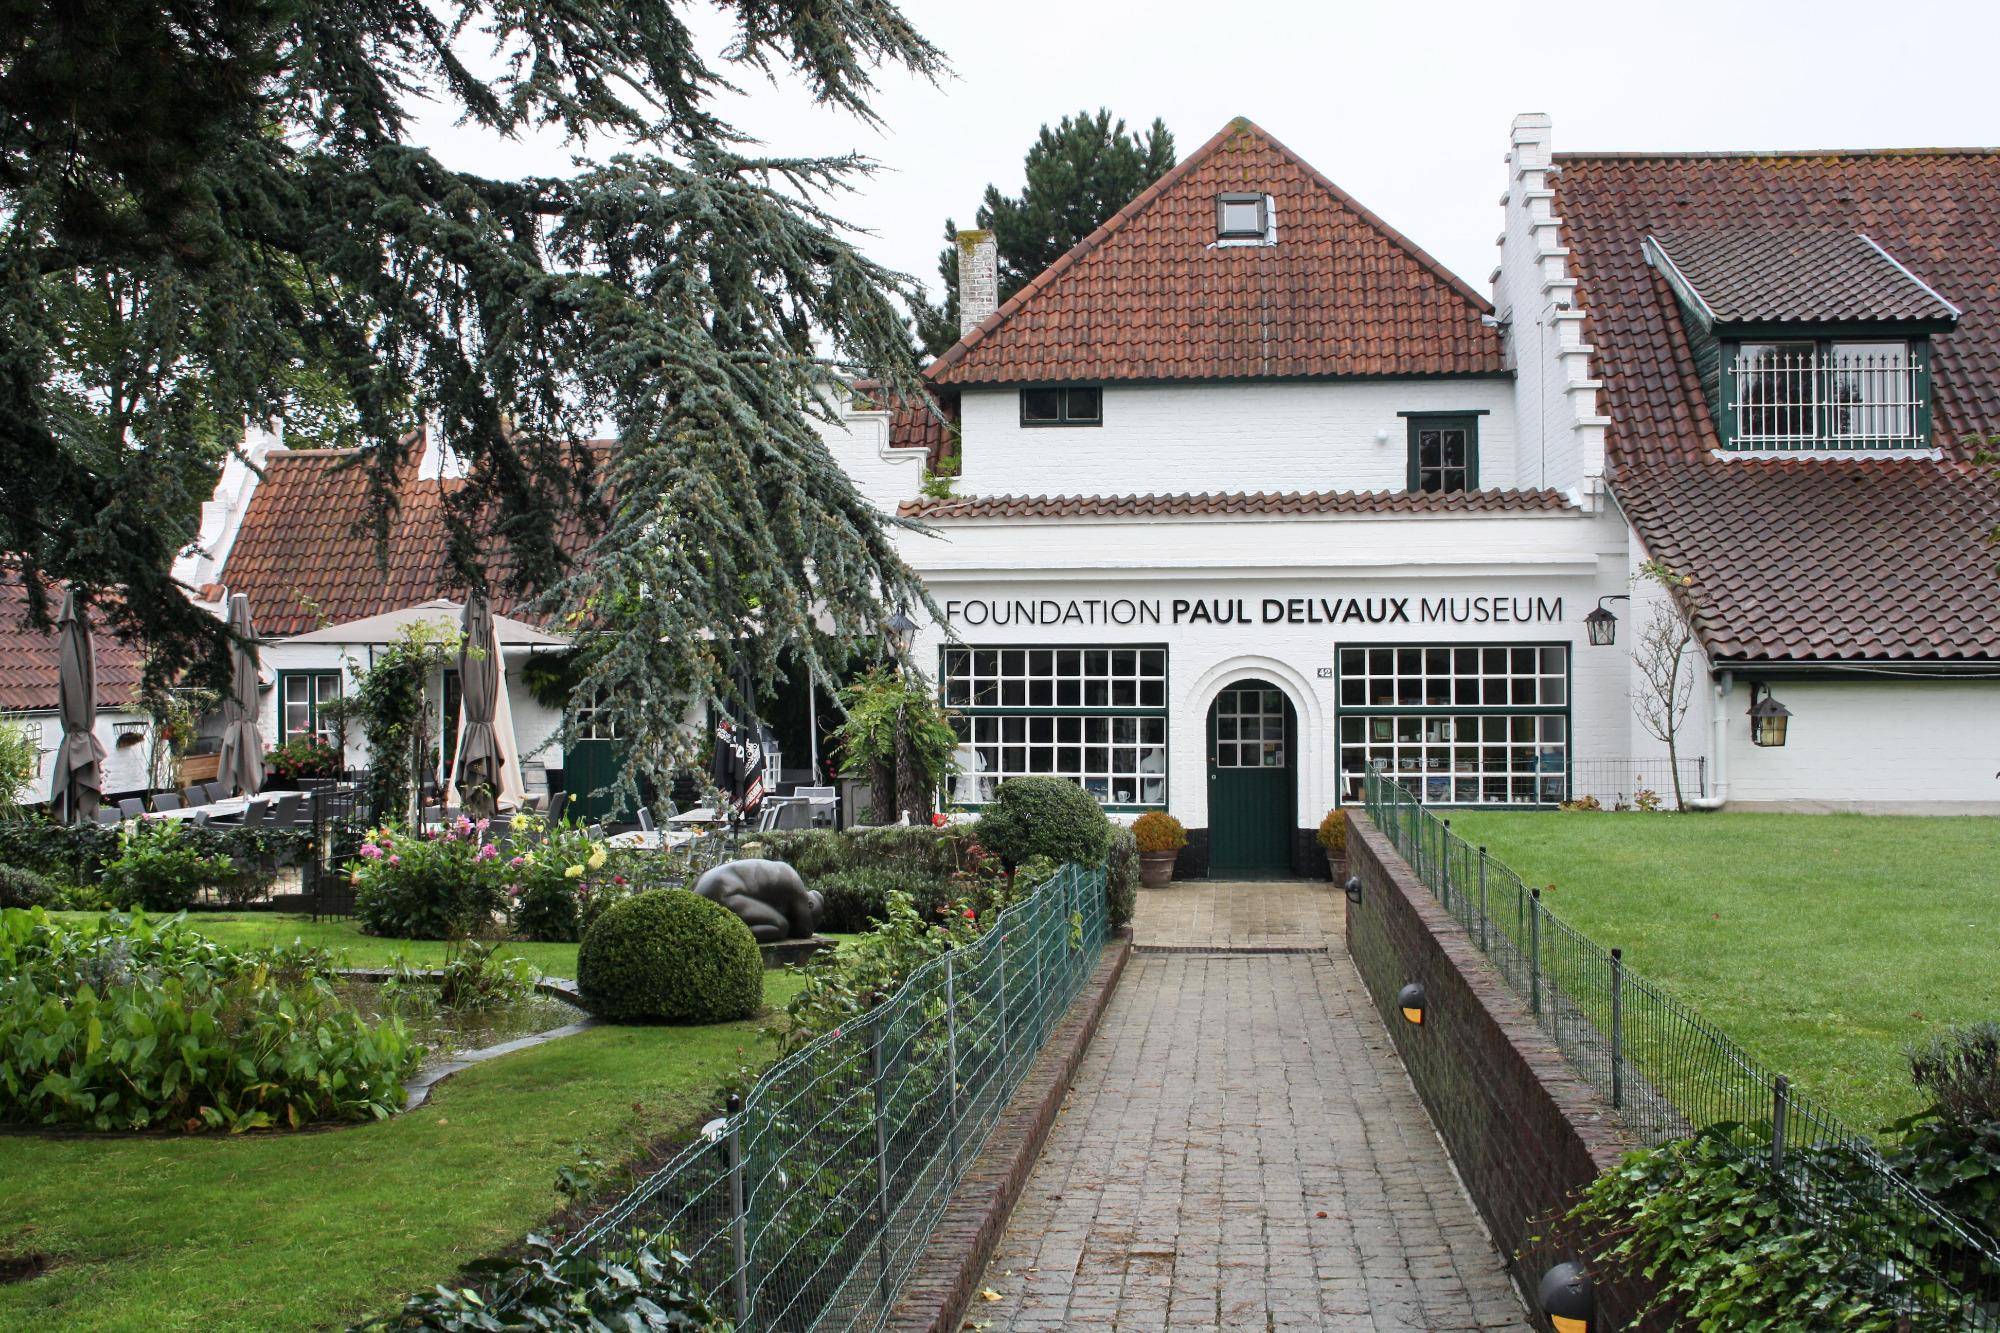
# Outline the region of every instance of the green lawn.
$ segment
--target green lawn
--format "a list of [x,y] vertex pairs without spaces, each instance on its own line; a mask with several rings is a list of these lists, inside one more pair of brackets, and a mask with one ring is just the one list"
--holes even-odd
[[[774,1053],[755,1020],[701,1028],[601,1028],[470,1068],[440,1085],[421,1109],[386,1122],[327,1131],[226,1137],[56,1138],[0,1134],[0,1256],[40,1251],[57,1256],[57,1267],[31,1281],[0,1286],[0,1328],[268,1331],[343,1327],[518,1241],[562,1206],[555,1175],[586,1155],[618,1163],[653,1136],[685,1132],[716,1112],[718,1085],[746,1067],[762,1066]],[[237,943],[299,936],[349,953],[357,966],[383,961],[400,949],[418,958],[442,946],[365,939],[346,926],[245,913],[242,917],[202,916],[198,925]],[[523,945],[520,949],[551,974],[574,976],[575,946]],[[798,988],[795,973],[766,972],[766,1005],[781,1006]]]
[[1906,1046],[1951,1022],[2000,1018],[2000,819],[1767,814],[1464,813],[1452,812],[1453,830],[1501,859],[1543,891],[1550,909],[1606,947],[1622,946],[1627,964],[1682,997],[1761,1060],[1828,1102],[1860,1128],[1871,1129],[1921,1107],[1905,1070]]

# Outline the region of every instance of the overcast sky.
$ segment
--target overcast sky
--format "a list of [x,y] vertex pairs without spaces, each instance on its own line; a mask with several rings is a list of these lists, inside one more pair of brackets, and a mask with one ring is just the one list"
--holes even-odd
[[[905,0],[905,13],[950,58],[955,75],[934,86],[889,69],[874,100],[881,129],[815,106],[797,84],[744,76],[746,95],[724,110],[776,152],[868,154],[884,169],[841,207],[874,257],[933,285],[944,217],[968,224],[986,183],[1018,191],[1023,154],[1042,123],[1102,105],[1135,126],[1163,116],[1185,157],[1236,114],[1250,117],[1482,291],[1495,262],[1509,121],[1520,110],[1552,113],[1558,149],[1773,149],[2000,144],[2000,106],[1990,71],[2000,40],[2000,3],[1584,4],[1143,3],[1090,0]],[[557,143],[497,143],[433,117],[417,134],[461,168],[502,175],[566,171],[570,154]],[[1527,14],[1554,16],[1550,27],[1529,28]]]

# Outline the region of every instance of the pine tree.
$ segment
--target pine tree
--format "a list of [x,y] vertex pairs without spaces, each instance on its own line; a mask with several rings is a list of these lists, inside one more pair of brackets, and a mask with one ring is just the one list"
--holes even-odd
[[[989,184],[977,214],[976,226],[994,231],[999,263],[999,294],[1003,303],[1175,164],[1174,140],[1162,120],[1156,118],[1143,136],[1102,109],[1064,117],[1053,130],[1045,124],[1025,157],[1025,183],[1020,196],[1006,196]],[[955,222],[947,218],[939,268],[945,296],[940,304],[923,304],[917,318],[919,340],[934,357],[958,339],[958,253]]]
[[[180,595],[168,572],[244,423],[307,414],[360,451],[382,535],[420,424],[427,423],[469,469],[469,485],[448,494],[449,554],[461,582],[531,597],[585,642],[582,689],[601,699],[649,776],[687,757],[689,704],[722,695],[739,661],[764,685],[789,647],[816,670],[817,646],[870,632],[889,606],[922,598],[879,519],[822,447],[811,422],[832,359],[908,386],[914,374],[901,305],[921,296],[856,250],[829,202],[871,168],[862,158],[759,158],[712,108],[736,71],[795,73],[817,100],[869,120],[873,77],[886,65],[935,79],[943,58],[887,0],[834,0],[810,6],[717,0],[735,29],[724,60],[704,57],[685,22],[690,0],[458,0],[21,0],[0,28],[0,568],[21,575],[45,624],[44,576],[79,585],[121,634],[146,643],[159,673],[219,680],[227,660],[222,627]],[[493,135],[553,129],[577,147],[623,141],[631,151],[567,175],[500,180],[451,169],[408,139],[413,100],[427,94]],[[608,420],[619,442],[601,464],[583,444]]]

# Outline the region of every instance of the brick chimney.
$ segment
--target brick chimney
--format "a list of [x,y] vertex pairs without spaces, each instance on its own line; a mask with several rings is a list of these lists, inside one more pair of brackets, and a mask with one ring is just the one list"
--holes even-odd
[[959,326],[961,338],[996,312],[998,304],[997,245],[991,230],[961,230],[956,234],[959,253]]

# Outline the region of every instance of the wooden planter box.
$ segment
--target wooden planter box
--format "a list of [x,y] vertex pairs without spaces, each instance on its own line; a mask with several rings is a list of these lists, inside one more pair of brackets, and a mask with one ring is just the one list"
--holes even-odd
[[214,780],[218,775],[220,753],[183,756],[179,761],[179,784],[182,788],[198,783],[203,783]]

